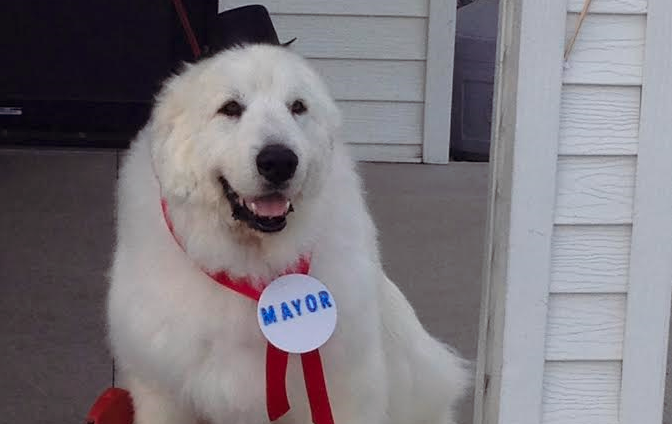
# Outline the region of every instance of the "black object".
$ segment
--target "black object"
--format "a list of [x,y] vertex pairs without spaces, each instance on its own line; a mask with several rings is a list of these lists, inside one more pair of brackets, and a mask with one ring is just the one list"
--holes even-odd
[[[0,47],[4,63],[0,71],[0,108],[15,108],[8,116],[0,109],[0,144],[46,144],[103,147],[123,147],[147,119],[152,99],[160,84],[181,61],[190,57],[190,51],[171,2],[166,0],[119,0],[104,2],[85,0],[49,1],[1,0],[0,5]],[[205,34],[206,8],[217,1],[190,0],[185,4],[191,16],[194,30],[201,35]]]
[[208,21],[207,40],[205,50],[212,54],[225,49],[242,45],[260,43],[276,45],[280,45],[278,38],[269,14],[265,7],[260,5],[249,5],[226,11],[219,14],[210,14]]
[[[118,0],[107,2],[80,0],[30,2],[23,0],[1,0],[0,5],[0,48],[4,65],[0,69],[0,144],[70,145],[100,147],[126,147],[130,139],[147,121],[153,98],[163,80],[183,62],[194,59],[182,26],[172,3],[168,0]],[[196,39],[207,55],[238,44],[253,43],[280,44],[267,11],[261,6],[248,6],[217,14],[218,0],[182,0]]]

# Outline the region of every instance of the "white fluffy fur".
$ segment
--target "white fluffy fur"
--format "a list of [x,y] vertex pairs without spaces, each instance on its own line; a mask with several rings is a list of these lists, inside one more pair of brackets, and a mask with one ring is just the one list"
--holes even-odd
[[[353,163],[338,138],[339,114],[327,90],[305,61],[283,47],[251,46],[231,50],[188,67],[167,83],[159,96],[150,121],[134,141],[121,171],[118,195],[118,236],[108,306],[111,346],[122,373],[122,383],[130,389],[136,407],[136,424],[188,424],[198,422],[217,424],[255,424],[268,422],[265,407],[265,341],[257,325],[255,302],[212,282],[197,266],[213,270],[226,270],[233,276],[252,276],[262,281],[280,273],[304,253],[312,252],[311,274],[328,286],[340,307],[337,330],[321,351],[334,417],[337,424],[454,424],[453,408],[467,388],[469,377],[462,360],[424,330],[407,300],[383,272],[378,253],[375,229],[366,207]],[[233,220],[217,176],[224,175],[241,196],[261,195],[262,181],[255,167],[255,155],[265,144],[278,141],[295,150],[300,162],[288,191],[295,208],[283,232],[260,234]],[[292,410],[277,423],[311,423],[300,363],[291,355],[287,383]],[[160,195],[167,199],[177,235],[187,251],[181,250],[168,231],[160,210]],[[239,120],[216,113],[229,98],[237,98],[247,109]],[[292,116],[287,105],[299,97],[309,107],[306,115]]]

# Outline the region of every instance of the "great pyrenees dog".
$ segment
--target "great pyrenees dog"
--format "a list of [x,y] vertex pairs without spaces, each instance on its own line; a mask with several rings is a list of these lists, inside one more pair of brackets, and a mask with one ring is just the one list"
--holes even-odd
[[[256,44],[228,49],[185,68],[165,83],[148,122],[135,139],[121,169],[118,189],[117,236],[108,303],[110,341],[122,381],[133,397],[136,424],[267,424],[265,375],[266,341],[259,327],[256,302],[214,282],[205,272],[225,272],[233,278],[245,277],[258,289],[293,266],[299,258],[310,256],[310,274],[327,286],[338,305],[338,322],[332,336],[320,349],[335,424],[454,424],[454,408],[464,394],[471,379],[464,360],[425,331],[408,301],[382,270],[374,225],[363,198],[360,180],[343,142],[339,138],[339,112],[325,85],[304,59],[283,46]],[[277,423],[308,424],[312,420],[299,357],[290,354],[286,385],[291,408]],[[168,212],[171,231],[162,212],[162,203]]]

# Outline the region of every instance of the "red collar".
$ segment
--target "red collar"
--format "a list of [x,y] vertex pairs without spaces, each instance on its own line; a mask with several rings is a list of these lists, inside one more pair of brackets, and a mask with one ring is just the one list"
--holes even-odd
[[[218,283],[244,296],[252,299],[258,301],[261,294],[261,290],[255,288],[252,279],[245,277],[235,279],[230,277],[226,271],[220,271],[213,273],[203,270],[209,277]],[[310,269],[310,256],[301,256],[297,262],[284,271],[281,275],[292,274],[290,273],[308,274]],[[179,246],[184,250],[184,248],[174,233],[174,229],[173,224],[169,216],[167,208],[167,201],[162,198],[161,205],[164,218],[168,228],[173,237]]]

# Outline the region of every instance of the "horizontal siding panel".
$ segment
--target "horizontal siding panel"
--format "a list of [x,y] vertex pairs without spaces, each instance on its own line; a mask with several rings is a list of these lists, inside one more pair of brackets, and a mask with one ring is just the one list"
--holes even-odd
[[[428,16],[428,0],[397,0],[373,1],[351,0],[267,0],[254,2],[263,5],[273,14],[304,14],[327,15],[351,15],[382,16],[401,16],[424,17]],[[247,0],[219,0],[219,10],[221,11],[250,4]]]
[[422,144],[423,112],[423,103],[377,102],[348,102],[338,102],[343,118],[342,132],[343,140],[349,143],[366,144]]
[[567,155],[601,155],[636,154],[638,141],[641,87],[628,86],[565,85],[562,90],[561,103],[559,153]]
[[426,55],[427,18],[361,17],[354,16],[274,15],[273,19],[275,26],[283,41],[298,37],[291,47],[307,58],[361,59],[424,60]]
[[546,338],[546,360],[622,360],[626,298],[625,294],[552,294],[549,299],[548,316]]
[[618,413],[620,397],[621,367],[621,361],[607,361],[605,362],[549,362],[545,366],[543,389],[543,404],[542,424],[618,424],[619,420]]
[[622,293],[627,291],[632,226],[626,225],[616,226],[555,226],[552,241],[551,276],[550,292],[555,293]]
[[324,78],[334,97],[338,100],[366,100],[422,102],[424,98],[425,61],[396,61],[313,59],[309,62]]
[[417,163],[421,162],[422,148],[421,144],[415,145],[396,145],[374,144],[350,144],[349,147],[353,158],[359,161],[394,162],[398,162]]
[[[630,15],[590,14],[585,19],[569,58],[568,65],[564,72],[563,80],[567,83],[617,85],[641,85],[644,54],[644,46],[646,19],[646,15]],[[578,18],[578,14],[569,14],[567,20],[567,41],[572,37]]]
[[555,213],[555,223],[560,224],[631,224],[632,220],[635,179],[636,157],[632,156],[614,157],[604,157],[600,156],[590,157],[562,156],[558,159],[557,176],[557,193]]
[[[647,10],[647,0],[593,0],[588,11],[591,13],[622,14],[644,14]],[[582,11],[585,0],[568,0],[568,12],[580,13]]]

